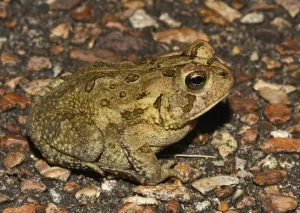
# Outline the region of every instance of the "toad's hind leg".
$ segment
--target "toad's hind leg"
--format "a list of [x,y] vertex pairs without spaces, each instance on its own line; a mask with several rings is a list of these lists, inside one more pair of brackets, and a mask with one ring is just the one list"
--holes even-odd
[[[39,149],[46,160],[50,163],[54,165],[59,165],[66,168],[75,169],[90,170],[94,171],[98,173],[102,176],[105,176],[105,173],[100,167],[93,163],[89,162],[85,162],[77,158],[63,154],[64,153],[59,152],[48,144],[46,144],[43,148],[39,148]],[[51,151],[51,155],[46,154]]]
[[103,171],[93,163],[99,159],[103,151],[104,144],[103,139],[103,134],[91,120],[86,115],[77,113],[58,113],[54,114],[50,113],[44,117],[45,128],[42,128],[40,140],[44,140],[44,143],[39,142],[37,147],[48,161],[54,164],[59,164],[63,166],[78,169],[85,168],[89,168],[103,175],[105,175]]

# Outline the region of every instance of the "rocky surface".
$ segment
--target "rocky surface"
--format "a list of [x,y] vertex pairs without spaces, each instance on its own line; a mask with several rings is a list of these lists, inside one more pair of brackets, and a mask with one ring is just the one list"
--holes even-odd
[[[95,1],[83,0],[21,1],[1,0],[0,5],[0,209],[3,213],[24,212],[152,212],[246,212],[299,212],[300,186],[299,180],[300,168],[299,160],[300,146],[300,44],[299,33],[300,29],[299,0],[263,0],[259,1],[225,0],[175,0],[164,1],[154,0],[101,0]],[[170,180],[156,186],[139,186],[135,183],[110,177],[103,178],[91,172],[70,170],[47,164],[36,150],[26,135],[25,127],[32,96],[56,77],[77,72],[84,63],[102,60],[134,60],[180,50],[196,39],[208,40],[216,50],[217,56],[230,67],[235,77],[235,85],[228,97],[226,103],[221,103],[201,117],[198,127],[181,142],[161,153],[160,157],[174,159],[173,154],[181,154],[175,160],[181,163],[177,170],[191,179],[190,183],[183,184],[177,180]],[[208,190],[203,190],[203,182],[213,184]],[[234,183],[223,181],[221,177],[235,180]]]

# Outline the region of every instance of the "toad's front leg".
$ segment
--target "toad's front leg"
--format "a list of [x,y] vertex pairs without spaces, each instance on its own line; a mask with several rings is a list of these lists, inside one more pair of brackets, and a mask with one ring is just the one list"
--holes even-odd
[[174,162],[161,165],[154,152],[152,148],[150,147],[146,137],[141,140],[140,134],[131,134],[130,128],[135,130],[135,126],[130,127],[125,130],[120,132],[119,142],[124,151],[125,154],[131,166],[133,175],[141,184],[154,185],[159,183],[170,177],[175,177],[181,180],[185,179],[179,174],[179,173],[170,167],[174,165]]

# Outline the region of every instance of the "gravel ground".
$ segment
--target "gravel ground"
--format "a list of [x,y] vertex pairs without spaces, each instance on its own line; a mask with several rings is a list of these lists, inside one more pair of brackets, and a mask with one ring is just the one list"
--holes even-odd
[[[38,1],[22,0],[1,0],[0,5],[0,179],[0,208],[3,213],[22,212],[120,212],[173,212],[300,212],[298,204],[300,197],[300,92],[300,29],[299,0],[263,0],[259,1],[225,0],[122,0],[67,0]],[[235,84],[226,101],[221,103],[200,118],[197,128],[182,141],[161,153],[160,158],[175,159],[171,154],[194,155],[204,155],[208,157],[177,157],[176,169],[189,177],[191,182],[184,184],[174,178],[156,186],[140,186],[133,182],[107,177],[103,178],[91,172],[70,170],[47,164],[26,135],[25,125],[32,96],[55,78],[65,74],[77,72],[83,64],[100,60],[135,60],[184,49],[196,39],[208,40],[215,49],[218,58],[232,70],[235,80]]]

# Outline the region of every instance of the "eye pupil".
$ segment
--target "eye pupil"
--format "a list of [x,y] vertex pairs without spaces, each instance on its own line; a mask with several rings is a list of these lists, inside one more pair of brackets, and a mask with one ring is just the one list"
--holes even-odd
[[186,85],[189,89],[196,90],[200,89],[204,86],[206,79],[206,73],[203,71],[195,71],[193,72],[192,72],[188,75],[187,76],[185,80]]
[[204,79],[202,76],[196,76],[191,78],[191,82],[194,84],[202,84]]

